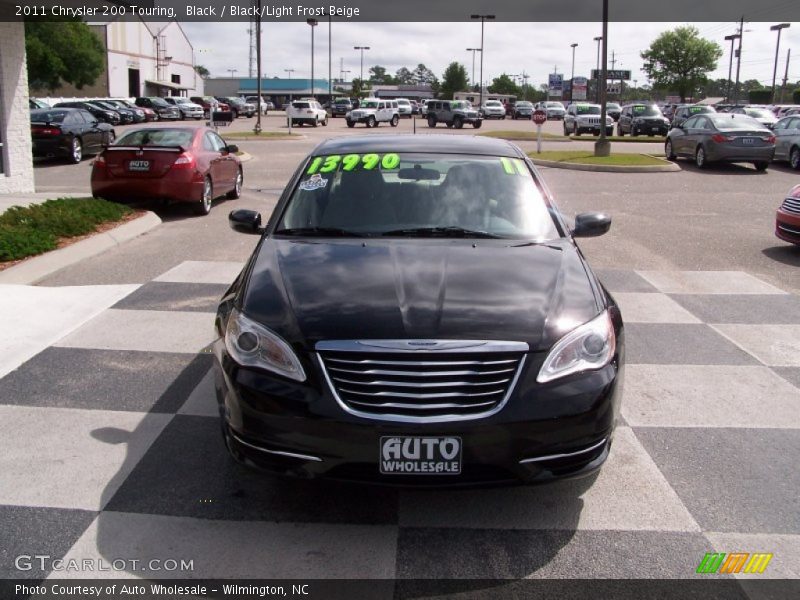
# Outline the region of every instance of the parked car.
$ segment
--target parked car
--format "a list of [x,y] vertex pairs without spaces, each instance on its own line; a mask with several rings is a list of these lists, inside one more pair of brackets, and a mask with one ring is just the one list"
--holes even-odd
[[[145,110],[130,103],[123,103],[122,101],[113,99],[107,99],[103,101],[119,112],[123,109],[131,111],[133,118],[133,123],[140,123],[148,120]],[[153,111],[149,111],[154,115]]]
[[413,115],[413,108],[410,101],[404,98],[397,98],[396,101],[397,103],[398,113],[401,118],[406,117],[411,118]]
[[411,99],[410,102],[412,109],[412,115],[416,115],[419,114],[420,108],[419,102],[416,100]]
[[504,105],[499,100],[486,100],[481,107],[480,112],[484,119],[505,119],[506,113]]
[[[255,106],[260,110],[262,114],[266,115],[270,109],[269,105],[263,97],[259,98],[258,96],[248,96],[244,98],[244,101]],[[272,108],[274,109],[274,105]]]
[[204,111],[203,107],[193,102],[189,99],[185,97],[173,96],[163,97],[166,102],[178,108],[181,114],[181,119],[193,119],[202,120],[204,117]]
[[137,106],[150,108],[155,112],[158,118],[157,120],[179,120],[181,117],[181,111],[175,106],[169,104],[162,97],[139,97],[134,101]]
[[671,121],[671,127],[678,127],[689,118],[694,115],[715,113],[716,111],[713,107],[704,105],[680,105],[675,108]]
[[210,119],[210,111],[212,105],[216,105],[216,112],[230,112],[230,106],[225,102],[219,102],[216,98],[209,96],[205,96],[201,97],[197,96],[198,97],[190,97],[190,100],[194,103],[200,105],[204,111],[204,118]]
[[114,144],[105,149],[94,161],[91,177],[92,196],[122,203],[132,203],[150,200],[189,203],[197,214],[205,215],[210,212],[213,200],[224,195],[232,200],[240,197],[243,181],[243,169],[237,154],[237,146],[228,144],[215,132],[208,127],[165,126],[135,129],[127,132]]
[[33,110],[34,109],[47,109],[52,107],[49,104],[39,99],[35,98],[29,98],[29,109]]
[[240,116],[250,118],[255,115],[257,110],[255,104],[248,103],[238,97],[233,96],[229,97],[224,97],[218,96],[216,100],[227,104],[233,113],[234,120]]
[[353,103],[350,98],[336,98],[331,107],[331,116],[333,117],[344,116],[353,109]]
[[622,393],[624,339],[622,315],[612,296],[600,284],[577,245],[576,238],[602,235],[610,228],[611,218],[601,213],[580,213],[571,227],[558,210],[538,172],[523,151],[504,140],[454,135],[396,136],[346,136],[323,142],[302,162],[268,221],[255,211],[235,210],[228,219],[233,229],[261,236],[247,267],[219,303],[212,357],[225,446],[233,459],[252,467],[305,478],[328,477],[396,485],[448,485],[535,482],[588,475],[598,470],[609,454]]
[[533,112],[533,105],[531,102],[523,101],[517,101],[514,106],[514,111],[512,117],[514,119],[531,119]]
[[554,119],[557,120],[563,120],[566,115],[566,110],[562,102],[554,101],[546,101],[542,103],[541,108],[546,111],[548,120]]
[[781,118],[788,115],[791,111],[796,110],[800,110],[800,105],[779,105],[775,108],[778,109],[775,111],[776,117]]
[[622,108],[619,103],[611,102],[606,102],[606,114],[614,119],[614,121],[619,121],[622,112]]
[[375,98],[366,98],[360,101],[358,108],[352,110],[346,114],[346,122],[348,127],[352,128],[358,123],[364,123],[368,128],[376,127],[381,123],[389,123],[392,127],[396,127],[399,122],[399,108],[396,102]]
[[778,161],[788,161],[792,168],[800,170],[800,115],[791,115],[778,120],[772,129],[776,139],[775,146],[775,152],[773,160]]
[[752,117],[767,128],[772,129],[777,121],[777,119],[773,113],[768,109],[759,107],[738,107],[731,110],[731,113],[736,114],[743,114]]
[[[601,108],[599,104],[581,103],[572,103],[569,106],[563,119],[563,127],[564,135],[580,135],[585,132],[591,133],[595,135],[599,135],[601,130]],[[606,135],[611,135],[613,131],[614,120],[608,115],[606,117]]]
[[795,185],[791,190],[778,209],[776,213],[776,218],[775,235],[782,240],[793,244],[800,245],[800,185]]
[[63,157],[76,164],[80,162],[84,156],[100,152],[104,146],[112,143],[115,138],[115,131],[111,125],[100,121],[91,113],[84,109],[64,107],[55,107],[50,109],[35,109],[30,112],[33,156],[38,157]]
[[115,112],[119,115],[120,119],[119,124],[130,124],[136,122],[136,115],[134,111],[128,108],[117,106],[106,100],[101,100],[93,100],[87,101],[87,103],[102,110],[107,110]]
[[292,126],[301,126],[305,124],[309,124],[315,127],[320,124],[324,126],[328,125],[328,117],[327,113],[317,101],[312,100],[302,100],[294,101],[286,108],[287,116],[287,127],[290,120]]
[[121,118],[118,112],[97,106],[85,101],[67,101],[54,104],[54,108],[77,108],[88,112],[97,120],[113,125],[120,125]]
[[430,100],[429,99],[425,99],[420,101],[420,111],[419,113],[421,117],[426,118],[427,118],[427,104]]
[[669,160],[674,160],[678,157],[692,158],[698,168],[703,168],[713,162],[751,162],[759,172],[766,170],[774,155],[776,138],[770,130],[751,117],[745,115],[712,113],[695,115],[686,120],[683,124],[670,130],[665,143],[665,154]]
[[464,124],[470,124],[476,129],[481,127],[483,119],[478,111],[469,106],[467,102],[456,100],[430,100],[427,105],[427,122],[429,127],[433,128],[439,123],[443,123],[449,128],[455,127],[457,129],[462,128]]
[[644,133],[649,136],[658,135],[666,135],[670,127],[670,122],[655,104],[650,104],[639,103],[623,106],[617,125],[617,131],[619,136],[623,136],[627,133],[634,137]]
[[146,122],[157,121],[158,119],[158,114],[152,109],[144,106],[140,107],[126,99],[113,99],[112,102],[127,108],[130,108],[140,110],[144,115]]

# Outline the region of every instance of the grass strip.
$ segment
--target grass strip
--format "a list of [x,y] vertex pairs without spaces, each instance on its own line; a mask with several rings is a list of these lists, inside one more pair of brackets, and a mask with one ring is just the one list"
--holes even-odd
[[592,151],[546,151],[541,153],[529,152],[528,156],[535,159],[559,162],[598,165],[639,166],[661,165],[665,164],[665,161],[650,155],[631,153],[622,153],[612,154],[606,157],[595,157]]

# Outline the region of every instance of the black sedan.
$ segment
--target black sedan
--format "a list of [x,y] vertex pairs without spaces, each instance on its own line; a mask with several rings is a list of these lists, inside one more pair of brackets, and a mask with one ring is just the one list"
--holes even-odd
[[99,121],[114,125],[119,125],[121,121],[120,114],[115,110],[100,107],[85,101],[68,101],[55,104],[53,108],[72,108],[81,109],[90,113]]
[[72,108],[53,108],[51,109],[39,109],[30,111],[33,153],[37,157],[66,157],[70,162],[79,163],[85,155],[99,153],[116,138],[112,125],[100,122],[88,111]]
[[573,238],[602,235],[610,228],[610,217],[597,213],[578,214],[573,227],[563,218],[535,167],[518,147],[501,140],[463,136],[350,136],[322,142],[299,167],[265,227],[255,211],[237,210],[229,215],[232,228],[261,237],[244,270],[220,301],[215,325],[219,337],[213,345],[215,382],[225,444],[236,461],[268,470],[303,477],[319,476],[400,485],[468,485],[482,483],[540,482],[595,473],[608,456],[619,406],[624,348],[622,319],[618,307],[590,269]]

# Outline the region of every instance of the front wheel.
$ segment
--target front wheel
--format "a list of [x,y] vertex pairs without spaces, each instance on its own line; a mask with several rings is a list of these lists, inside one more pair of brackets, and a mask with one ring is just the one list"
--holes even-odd
[[397,127],[397,126],[399,122],[399,117],[396,115],[394,115],[391,120],[389,124],[393,127]]
[[769,164],[768,161],[757,161],[753,163],[756,170],[762,172],[767,170]]
[[369,128],[373,128],[377,126],[377,122],[374,116],[370,116],[366,122],[366,126]]
[[76,137],[72,139],[71,147],[70,152],[69,159],[71,163],[76,164],[80,163],[82,159],[82,143],[80,139]]
[[210,177],[205,177],[204,184],[202,190],[201,197],[198,202],[195,203],[194,208],[195,215],[203,216],[210,214],[213,195],[213,189]]
[[427,117],[427,122],[429,127],[431,128],[435,128],[437,124],[437,121],[435,116],[432,115]]
[[698,146],[695,153],[695,163],[697,168],[702,169],[707,165],[706,153],[704,148],[702,146]]
[[677,157],[674,152],[672,142],[668,139],[665,143],[665,154],[667,159],[671,161],[675,161]]
[[226,195],[227,198],[232,200],[240,198],[243,184],[243,173],[240,167],[237,172],[237,176],[235,181],[234,188],[229,192]]
[[328,125],[328,120],[327,116],[326,116],[321,123],[323,127]]
[[789,163],[792,168],[796,170],[800,170],[800,147],[793,147],[790,153]]
[[319,124],[319,121],[315,118],[312,123],[312,126],[316,128]]
[[482,120],[478,120],[473,122],[473,128],[476,129],[480,128],[482,124]]
[[355,126],[355,122],[349,119],[346,119],[347,126],[350,128],[354,128]]
[[453,122],[453,126],[457,129],[462,129],[463,127],[463,120],[459,117],[455,117]]

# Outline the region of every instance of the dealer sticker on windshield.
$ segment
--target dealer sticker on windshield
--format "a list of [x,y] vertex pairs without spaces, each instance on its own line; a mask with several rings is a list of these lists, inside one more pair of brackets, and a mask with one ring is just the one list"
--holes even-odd
[[462,445],[460,437],[437,437],[402,436],[398,437],[380,437],[380,474],[389,474],[435,475],[450,474],[460,474],[462,461]]

